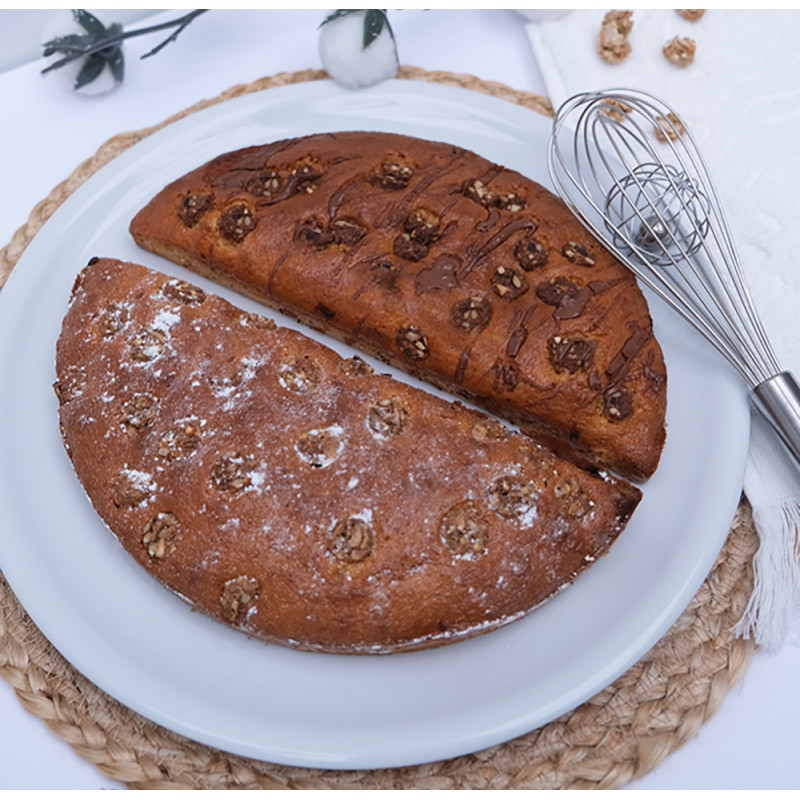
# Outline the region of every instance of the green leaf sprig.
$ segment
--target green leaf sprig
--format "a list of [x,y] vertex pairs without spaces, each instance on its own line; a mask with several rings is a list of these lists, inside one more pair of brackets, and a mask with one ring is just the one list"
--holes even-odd
[[205,9],[193,11],[179,18],[160,24],[124,32],[120,23],[114,23],[106,27],[97,17],[85,10],[73,10],[73,17],[83,30],[85,34],[71,34],[54,38],[44,44],[44,58],[59,53],[63,56],[41,71],[43,75],[77,59],[85,59],[73,87],[76,91],[97,79],[107,64],[117,84],[124,79],[124,58],[120,44],[126,39],[172,28],[177,28],[169,37],[140,58],[144,59],[156,54],[169,43],[176,40],[179,34],[198,16],[205,13]]

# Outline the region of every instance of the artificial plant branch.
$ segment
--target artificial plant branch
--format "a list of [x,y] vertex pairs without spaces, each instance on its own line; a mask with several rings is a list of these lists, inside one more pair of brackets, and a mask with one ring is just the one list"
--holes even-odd
[[200,9],[191,12],[177,19],[135,30],[123,31],[117,24],[102,30],[112,35],[104,36],[87,30],[87,37],[75,36],[56,38],[44,44],[44,57],[50,56],[57,52],[69,53],[42,70],[43,74],[58,68],[79,58],[88,57],[117,46],[126,39],[151,33],[177,26],[177,30],[159,45],[141,57],[142,59],[155,54],[172,41],[197,17],[208,9]]

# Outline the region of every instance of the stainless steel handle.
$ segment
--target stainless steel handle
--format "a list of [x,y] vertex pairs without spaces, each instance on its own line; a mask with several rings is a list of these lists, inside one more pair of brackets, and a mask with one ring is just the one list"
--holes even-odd
[[796,461],[800,464],[800,387],[791,372],[781,372],[761,383],[751,391],[755,406],[773,426]]

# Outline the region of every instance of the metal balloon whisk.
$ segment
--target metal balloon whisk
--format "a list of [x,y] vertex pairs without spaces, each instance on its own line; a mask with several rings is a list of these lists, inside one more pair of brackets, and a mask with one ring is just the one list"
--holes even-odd
[[549,172],[562,198],[587,228],[652,290],[697,329],[723,354],[748,384],[754,404],[773,425],[797,461],[800,462],[800,388],[792,375],[781,369],[756,312],[726,220],[703,158],[685,123],[671,107],[646,92],[620,89],[586,93],[568,99],[557,112],[549,147]]

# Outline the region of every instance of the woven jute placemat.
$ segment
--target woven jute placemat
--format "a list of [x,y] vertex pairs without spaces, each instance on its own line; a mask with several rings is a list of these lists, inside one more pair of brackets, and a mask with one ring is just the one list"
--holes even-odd
[[[395,769],[344,771],[290,767],[234,756],[194,742],[150,722],[105,694],[67,663],[33,624],[0,573],[0,675],[13,687],[22,705],[104,774],[133,788],[262,789],[536,789],[618,788],[642,776],[692,738],[747,669],[755,645],[734,636],[730,628],[740,618],[752,589],[752,558],[759,543],[748,504],[742,498],[720,557],[688,608],[649,653],[610,686],[579,707],[539,729],[504,744],[455,759]],[[60,204],[91,175],[125,149],[171,122],[218,102],[271,87],[327,78],[324,72],[310,70],[273,76],[233,87],[216,98],[204,101],[151,128],[114,136],[39,203],[0,254],[1,287],[29,242]],[[552,116],[548,99],[470,76],[402,67],[399,78],[439,82],[489,94]]]

